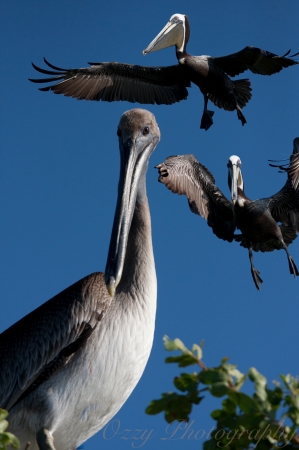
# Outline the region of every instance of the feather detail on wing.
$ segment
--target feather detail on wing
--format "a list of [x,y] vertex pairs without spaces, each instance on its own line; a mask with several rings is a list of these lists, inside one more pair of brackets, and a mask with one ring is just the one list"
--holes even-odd
[[217,187],[213,176],[208,169],[198,162],[194,155],[169,156],[164,162],[155,166],[159,171],[159,181],[174,193],[187,196],[190,208],[192,212],[201,216],[208,221],[208,225],[212,228],[214,233],[219,238],[232,242],[235,228],[234,214],[232,204]]
[[[234,94],[238,104],[242,108],[244,108],[249,100],[250,100],[252,96],[251,91],[252,91],[251,86],[249,79],[243,79],[239,80],[232,80],[234,88]],[[218,93],[210,92],[208,96],[211,101],[218,107],[228,111],[232,111],[235,110],[236,106],[235,102],[232,98],[227,96],[224,90],[224,94],[221,98],[219,91]]]
[[272,196],[269,206],[272,215],[276,221],[280,221],[286,225],[290,223],[295,231],[299,233],[299,138],[295,138],[293,142],[294,146],[293,152],[290,157],[290,162],[288,167],[270,164],[271,166],[278,167],[283,171],[287,172],[288,178],[282,189],[276,194]]
[[43,74],[48,75],[52,75],[48,78],[38,79],[30,79],[30,81],[37,83],[45,83],[50,82],[55,84],[45,87],[39,89],[42,91],[52,91],[57,94],[61,94],[82,100],[109,101],[122,101],[137,102],[143,104],[171,104],[186,99],[188,95],[187,87],[190,87],[190,81],[186,78],[184,69],[179,64],[167,67],[149,67],[112,62],[92,63],[91,67],[76,69],[64,69],[54,66],[44,59],[45,63],[53,70],[43,69],[33,64],[34,69]]
[[86,342],[106,312],[111,302],[111,298],[107,291],[102,273],[95,273],[77,282],[48,301],[0,334],[0,407],[9,409],[15,404],[31,392],[69,362],[72,357]]
[[[250,243],[250,245],[255,252],[261,251],[262,252],[270,252],[276,249],[279,250],[283,248],[283,247],[279,240],[274,239],[264,242],[260,242]],[[281,224],[280,227],[283,237],[284,241],[287,246],[289,245],[296,239],[297,235],[292,226],[288,225]],[[237,234],[234,238],[235,242],[240,242],[240,245],[248,249],[248,242],[246,238],[244,238],[243,234]]]
[[297,53],[288,57],[290,51],[286,52],[282,57],[266,50],[263,50],[256,47],[248,46],[236,53],[221,57],[211,57],[214,65],[232,77],[244,72],[244,71],[249,70],[254,73],[262,75],[271,75],[280,71],[284,68],[298,64],[297,60],[291,59],[299,54]]

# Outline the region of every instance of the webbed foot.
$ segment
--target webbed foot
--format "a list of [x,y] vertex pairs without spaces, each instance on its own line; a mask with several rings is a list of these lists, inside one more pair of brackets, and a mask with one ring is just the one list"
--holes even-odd
[[294,278],[296,278],[296,276],[299,276],[299,272],[293,259],[290,255],[288,255],[288,259],[289,265],[290,273],[294,275]]
[[263,282],[263,281],[259,275],[260,273],[256,268],[252,266],[251,268],[251,272],[255,285],[258,290],[261,290],[260,287]]
[[207,131],[213,124],[213,120],[212,118],[214,114],[214,111],[208,110],[204,110],[201,120],[200,129],[204,129]]
[[288,250],[288,248],[286,244],[282,240],[283,247],[285,250],[287,254],[289,266],[290,273],[294,275],[294,278],[296,278],[296,276],[299,276],[299,272],[293,259]]
[[251,270],[252,277],[254,282],[257,289],[260,290],[260,287],[263,282],[263,281],[259,275],[261,273],[254,267],[253,262],[253,258],[252,249],[253,248],[249,247],[249,255]]

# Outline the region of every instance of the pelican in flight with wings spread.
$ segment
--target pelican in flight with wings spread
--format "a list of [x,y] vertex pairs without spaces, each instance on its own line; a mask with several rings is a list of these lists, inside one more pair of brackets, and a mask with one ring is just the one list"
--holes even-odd
[[284,68],[298,64],[297,60],[291,59],[299,54],[297,53],[288,57],[290,51],[281,56],[256,47],[248,46],[236,53],[220,57],[204,56],[193,56],[187,53],[186,49],[190,34],[190,27],[188,17],[182,14],[174,14],[162,30],[143,52],[144,55],[171,46],[175,46],[178,64],[172,66],[158,67],[150,67],[113,62],[103,62],[89,63],[91,67],[75,69],[67,69],[54,66],[44,59],[45,63],[51,70],[41,68],[32,63],[34,70],[51,77],[29,80],[36,83],[54,83],[48,86],[40,88],[41,91],[52,91],[57,94],[61,94],[82,100],[99,100],[111,102],[123,100],[145,104],[171,104],[187,99],[188,93],[187,88],[191,87],[191,82],[198,86],[204,97],[204,111],[202,116],[200,128],[208,130],[213,123],[213,111],[207,109],[208,100],[212,101],[218,107],[230,111],[235,111],[243,126],[247,122],[241,110],[251,98],[251,88],[249,79],[233,80],[229,78],[249,70],[254,73],[262,75],[271,75],[280,71]]
[[[252,251],[270,252],[276,249],[284,249],[287,255],[290,273],[297,277],[299,273],[294,261],[288,250],[288,245],[294,241],[299,231],[299,138],[295,138],[294,143],[294,151],[290,158],[290,165],[286,168],[278,166],[287,172],[288,178],[282,189],[277,193],[268,198],[264,198],[252,201],[245,195],[243,178],[241,171],[241,159],[235,155],[231,156],[228,161],[228,180],[232,201],[229,201],[215,184],[215,179],[209,170],[205,167],[191,154],[168,157],[164,162],[156,166],[159,172],[159,181],[174,193],[187,196],[191,211],[205,218],[217,237],[230,242],[234,240],[249,250],[251,271],[254,283],[259,291],[262,281],[259,272],[253,265],[253,256]],[[243,234],[233,234],[237,227]]]

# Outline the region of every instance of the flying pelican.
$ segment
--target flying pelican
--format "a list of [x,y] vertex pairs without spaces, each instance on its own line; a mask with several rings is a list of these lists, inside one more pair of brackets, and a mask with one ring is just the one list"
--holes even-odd
[[[186,48],[190,35],[190,27],[188,17],[183,14],[173,14],[165,26],[143,52],[143,55],[172,46],[176,46],[176,56],[180,65],[184,66],[188,79],[198,86],[204,96],[204,110],[201,122],[200,128],[208,130],[213,123],[212,117],[215,112],[207,110],[208,100],[210,100],[218,107],[230,111],[236,110],[238,118],[243,125],[247,122],[241,110],[251,98],[250,80],[246,79],[232,81],[229,76],[233,77],[249,69],[251,72],[263,75],[271,75],[280,71],[285,68],[299,63],[286,57],[290,52],[289,50],[285,55],[280,56],[259,48],[248,46],[236,53],[221,57],[213,57],[205,55],[199,56],[193,56],[187,53]],[[297,53],[289,57],[297,56],[299,53]]]
[[[235,240],[249,250],[249,255],[252,275],[255,285],[259,291],[262,281],[259,272],[254,266],[252,251],[268,252],[277,249],[284,249],[287,254],[290,273],[296,277],[299,273],[294,261],[288,250],[288,245],[293,242],[299,230],[299,187],[294,187],[293,181],[298,179],[299,171],[298,155],[294,153],[290,158],[291,162],[288,171],[288,178],[283,188],[276,194],[270,197],[252,201],[244,194],[244,185],[241,170],[241,161],[239,157],[234,155],[228,159],[228,178],[232,201],[229,201],[215,184],[215,179],[208,169],[198,162],[194,155],[169,156],[164,162],[156,166],[159,172],[159,181],[174,193],[187,195],[190,208],[193,213],[200,215],[207,220],[215,235],[219,238],[231,242]],[[242,234],[233,234],[236,228],[240,229]],[[281,222],[280,226],[276,222]]]
[[154,330],[157,291],[155,267],[152,245],[150,215],[146,190],[146,173],[149,159],[160,139],[160,132],[154,116],[146,110],[134,109],[122,115],[118,128],[121,163],[118,197],[105,273],[97,272],[83,278],[42,305],[5,331],[0,336],[0,407],[10,410],[10,430],[20,439],[23,450],[27,442],[31,441],[30,450],[73,450],[104,426],[118,411],[130,395],[144,371],[152,346]]
[[175,45],[178,64],[173,66],[157,67],[149,67],[112,62],[89,63],[91,67],[75,69],[66,69],[57,67],[44,60],[48,67],[53,70],[39,68],[32,64],[37,71],[51,77],[39,79],[29,79],[36,83],[55,83],[39,89],[43,91],[51,91],[78,99],[110,101],[124,100],[144,104],[170,104],[187,99],[188,93],[187,88],[191,86],[191,82],[199,87],[204,96],[204,111],[200,127],[206,130],[213,124],[212,117],[214,113],[206,108],[209,99],[218,107],[230,111],[236,110],[238,117],[244,126],[246,120],[241,110],[251,98],[250,80],[246,79],[232,81],[229,77],[237,75],[248,69],[257,74],[270,75],[278,72],[285,68],[299,63],[291,59],[294,55],[287,59],[288,51],[283,57],[258,48],[248,46],[239,52],[224,57],[192,56],[186,52],[186,48],[190,33],[190,28],[187,16],[182,14],[174,14],[164,28],[142,53],[145,55],[151,52]]

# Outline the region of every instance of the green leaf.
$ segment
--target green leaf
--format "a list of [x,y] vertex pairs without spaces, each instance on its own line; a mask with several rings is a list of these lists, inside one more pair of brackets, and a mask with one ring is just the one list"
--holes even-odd
[[242,382],[242,384],[243,384],[247,377],[237,369],[235,368],[229,371],[229,372],[231,376],[232,376],[236,379],[236,383],[238,384]]
[[217,441],[213,439],[209,439],[203,443],[203,450],[219,450],[220,447],[217,445],[219,441]]
[[0,409],[0,422],[5,419],[8,415],[8,412],[6,410],[2,409]]
[[243,393],[230,390],[228,393],[229,398],[245,413],[247,414],[258,413],[262,412],[262,410],[258,402],[253,398]]
[[192,403],[197,404],[198,404],[203,400],[204,396],[198,396],[198,392],[195,394],[193,393],[189,395],[189,398]]
[[236,412],[236,405],[228,398],[227,398],[222,401],[223,409],[226,412],[233,414]]
[[149,405],[146,409],[145,412],[150,415],[154,415],[159,413],[167,409],[171,401],[175,400],[177,398],[178,394],[170,392],[168,393],[163,393],[161,399],[151,401]]
[[0,434],[0,450],[6,450],[6,446],[9,445],[13,448],[16,449],[17,449],[20,447],[20,443],[17,437],[15,436],[11,433],[7,432]]
[[180,350],[183,352],[189,352],[189,351],[185,346],[181,340],[177,338],[172,341],[169,337],[165,335],[163,339],[164,341],[164,345],[165,349],[169,351]]
[[248,373],[249,377],[255,384],[256,395],[263,401],[266,401],[268,396],[266,391],[267,381],[265,377],[261,374],[253,367],[249,369]]
[[236,369],[237,366],[230,363],[223,362],[225,361],[223,360],[228,360],[228,358],[224,358],[222,361],[221,368],[225,369],[227,372],[231,372]]
[[192,405],[190,401],[186,396],[182,396],[178,395],[170,404],[168,408],[165,413],[165,418],[168,423],[172,423],[175,420],[184,421],[188,421],[189,419],[189,415],[192,409]]
[[221,365],[224,365],[226,362],[227,361],[229,360],[229,357],[225,357],[221,359]]
[[183,392],[188,391],[188,392],[192,392],[197,390],[198,384],[197,374],[192,374],[182,373],[179,377],[175,377],[174,382],[175,387],[181,391]]
[[210,391],[213,396],[217,397],[221,397],[225,395],[229,392],[230,388],[228,386],[226,382],[221,382],[217,383],[213,383],[210,388]]
[[201,360],[203,355],[202,351],[202,347],[196,344],[193,344],[192,349],[192,353],[194,353],[197,358]]
[[217,420],[223,415],[223,411],[218,409],[219,410],[216,410],[212,411],[211,416],[213,419]]
[[271,405],[273,412],[274,412],[279,408],[283,398],[283,390],[278,386],[276,386],[274,390],[266,389],[267,393],[267,398],[269,402]]
[[285,385],[285,386],[288,390],[290,387],[291,376],[290,374],[284,375],[281,374],[280,377],[283,381]]
[[261,413],[252,413],[248,414],[242,414],[237,417],[237,422],[236,420],[237,425],[240,429],[242,428],[246,430],[250,430],[262,428],[262,426],[265,422],[264,419],[264,415]]
[[0,450],[6,450],[7,445],[9,445],[13,448],[17,449],[20,445],[19,441],[14,435],[10,433],[5,431],[7,429],[8,425],[8,421],[4,419],[8,416],[8,412],[2,409],[0,409]]
[[0,423],[0,433],[2,433],[7,429],[8,425],[8,421],[4,420],[3,419]]
[[181,354],[183,355],[167,357],[165,360],[166,363],[178,363],[178,366],[181,367],[186,367],[195,364],[197,364],[197,361],[194,356],[187,354]]
[[218,369],[208,369],[199,373],[198,377],[201,382],[208,385],[215,383],[221,382],[225,382],[228,384],[230,380],[230,376],[220,368],[221,369],[217,368]]
[[165,419],[169,424],[175,420],[188,420],[188,417],[192,409],[192,405],[191,401],[187,396],[179,395],[175,393],[163,393],[161,399],[152,401],[146,409],[146,414],[153,415],[165,411]]

